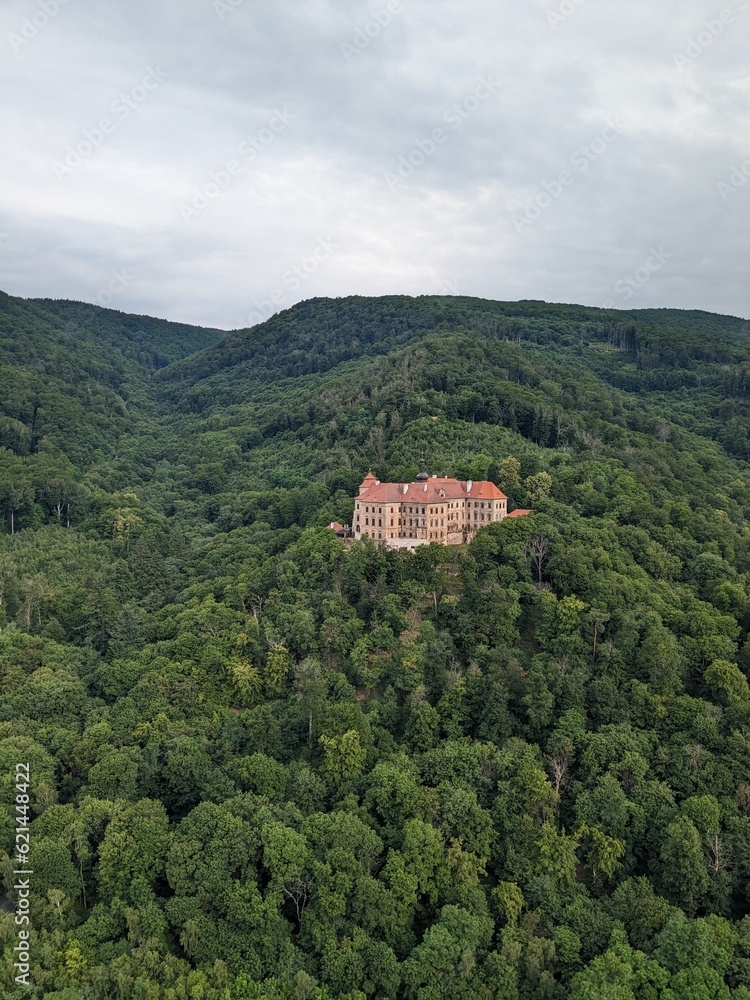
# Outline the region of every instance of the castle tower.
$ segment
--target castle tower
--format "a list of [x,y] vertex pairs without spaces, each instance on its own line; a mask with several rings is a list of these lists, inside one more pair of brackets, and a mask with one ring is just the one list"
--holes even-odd
[[377,485],[378,482],[371,471],[370,471],[360,485],[359,490],[359,496],[361,496],[371,488],[372,486]]

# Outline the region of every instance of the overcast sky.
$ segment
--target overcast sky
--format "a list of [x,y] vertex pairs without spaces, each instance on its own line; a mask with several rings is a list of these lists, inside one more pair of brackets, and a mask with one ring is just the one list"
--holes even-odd
[[748,225],[750,218],[750,0],[450,0],[5,0],[0,11],[5,159],[1,189],[0,288],[14,295],[76,299],[140,313],[229,329],[253,324],[304,298],[356,294],[464,294],[504,300],[528,298],[622,308],[653,306],[697,308],[749,318]]

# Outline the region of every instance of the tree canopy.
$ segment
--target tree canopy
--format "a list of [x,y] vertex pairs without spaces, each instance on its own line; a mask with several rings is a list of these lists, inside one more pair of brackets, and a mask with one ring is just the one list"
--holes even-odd
[[[458,297],[311,299],[249,330],[223,334],[73,303],[0,297],[0,751],[1,991],[10,998],[205,1000],[493,1000],[750,998],[750,553],[749,324],[743,320],[675,310],[612,311],[532,302],[504,303]],[[328,522],[350,523],[357,486],[370,468],[383,481],[410,481],[423,457],[432,472],[494,482],[529,516],[487,525],[465,546],[424,545],[412,553],[336,538]],[[31,989],[14,982],[15,765],[30,765]]]

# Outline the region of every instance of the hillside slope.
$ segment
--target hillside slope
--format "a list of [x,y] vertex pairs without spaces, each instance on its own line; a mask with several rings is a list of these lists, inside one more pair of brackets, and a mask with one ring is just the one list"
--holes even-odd
[[[0,865],[9,894],[15,857],[14,766],[29,762],[32,990],[14,990],[14,914],[2,914],[1,992],[9,997],[247,1000],[588,1000],[593,997],[746,1000],[750,997],[750,466],[748,462],[749,323],[734,318],[666,310],[618,312],[532,302],[388,297],[306,301],[250,330],[220,335],[66,303],[0,299],[0,759]],[[532,516],[486,526],[468,547],[424,546],[413,554],[340,541],[325,525],[350,519],[357,485],[369,467],[383,480],[413,478],[422,455],[431,471],[493,481]]]
[[[60,489],[78,497],[81,478],[96,469],[95,475],[136,437],[142,440],[150,434],[159,414],[151,383],[155,370],[198,349],[216,343],[223,333],[132,315],[74,302],[18,299],[0,293],[0,502],[13,525],[36,524],[60,502]],[[131,464],[138,466],[138,456],[132,455]]]
[[620,457],[631,441],[651,449],[666,437],[672,446],[660,450],[667,456],[706,449],[732,479],[735,470],[724,458],[749,458],[750,323],[732,318],[664,310],[623,313],[531,302],[497,303],[473,299],[388,297],[379,299],[312,300],[294,307],[259,327],[231,334],[222,344],[165,368],[156,379],[161,401],[172,413],[171,422],[180,434],[190,433],[195,443],[192,456],[205,472],[212,494],[252,487],[293,486],[333,475],[338,468],[374,466],[381,479],[409,476],[423,453],[434,468],[460,470],[468,453],[551,448],[558,458],[570,450]]

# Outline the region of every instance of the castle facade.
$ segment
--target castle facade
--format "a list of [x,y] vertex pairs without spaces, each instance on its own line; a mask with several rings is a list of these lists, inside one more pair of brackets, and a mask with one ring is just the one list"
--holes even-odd
[[413,483],[380,483],[370,471],[361,484],[355,503],[352,532],[355,539],[369,537],[395,548],[413,548],[433,542],[448,546],[470,542],[480,527],[507,517],[507,497],[490,481],[463,481],[420,473]]

